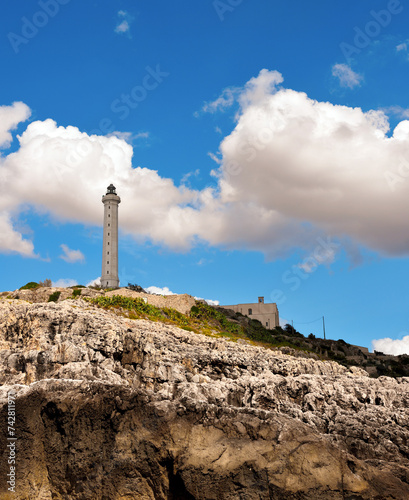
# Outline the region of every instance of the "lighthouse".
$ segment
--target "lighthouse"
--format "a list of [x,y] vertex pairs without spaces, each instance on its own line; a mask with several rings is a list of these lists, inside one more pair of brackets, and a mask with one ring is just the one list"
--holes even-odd
[[109,184],[106,194],[101,198],[104,205],[103,242],[101,284],[102,288],[119,288],[118,265],[118,206],[121,201],[120,197],[117,195],[115,185]]

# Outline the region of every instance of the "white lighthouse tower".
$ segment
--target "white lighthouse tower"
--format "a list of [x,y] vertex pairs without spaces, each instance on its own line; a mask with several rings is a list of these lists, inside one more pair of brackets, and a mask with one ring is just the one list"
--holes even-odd
[[103,243],[102,265],[101,284],[102,288],[119,288],[118,265],[118,206],[121,201],[120,197],[116,194],[116,189],[112,183],[107,189],[107,193],[101,198],[104,205]]

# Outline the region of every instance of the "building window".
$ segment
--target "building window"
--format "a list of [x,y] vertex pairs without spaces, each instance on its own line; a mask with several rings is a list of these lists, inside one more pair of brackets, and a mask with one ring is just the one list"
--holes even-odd
[[109,270],[107,270],[107,274],[109,274]]
[[252,315],[252,310],[250,307],[248,310],[248,315]]
[[108,214],[108,217],[110,217],[110,214]]
[[109,264],[109,261],[107,261],[107,264]]
[[109,255],[109,251],[108,250],[107,255]]
[[108,227],[110,227],[110,223],[108,223]]
[[267,328],[269,325],[267,321],[266,324]]
[[108,236],[110,236],[110,233],[108,233]]
[[107,242],[107,245],[110,245],[110,242]]

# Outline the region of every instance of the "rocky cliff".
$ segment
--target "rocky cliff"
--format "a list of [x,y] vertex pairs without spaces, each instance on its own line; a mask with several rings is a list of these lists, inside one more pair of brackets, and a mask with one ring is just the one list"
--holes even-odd
[[[253,500],[258,499],[409,499],[409,378],[383,378],[371,379],[363,369],[344,367],[336,363],[286,355],[280,352],[201,335],[157,322],[130,319],[99,308],[81,299],[50,303],[31,303],[3,298],[0,302],[0,420],[1,424],[0,499],[93,499],[97,500],[168,499],[180,500],[191,499]],[[15,493],[9,490],[10,456],[15,459]],[[10,409],[15,412],[15,422],[7,420]],[[10,439],[10,427],[15,430],[16,442]]]

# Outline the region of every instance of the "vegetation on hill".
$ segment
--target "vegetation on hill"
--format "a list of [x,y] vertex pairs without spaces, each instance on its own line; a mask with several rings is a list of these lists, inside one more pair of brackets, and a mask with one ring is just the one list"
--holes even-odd
[[49,302],[57,302],[61,294],[61,292],[59,291],[55,291],[49,296],[48,301]]
[[40,287],[40,284],[35,282],[28,282],[27,284],[19,288],[21,289],[18,290],[28,290],[35,289]]
[[342,340],[335,341],[316,338],[314,334],[305,337],[290,325],[269,330],[258,321],[226,309],[210,306],[198,300],[188,316],[170,308],[159,308],[146,303],[142,298],[133,298],[121,296],[101,296],[93,298],[84,298],[90,302],[106,309],[113,310],[132,319],[145,319],[172,324],[186,330],[216,337],[227,337],[232,340],[272,348],[288,348],[288,352],[318,359],[335,361],[347,367],[352,366],[359,366],[367,370],[371,376],[387,375],[392,377],[403,376],[409,376],[409,356],[386,356],[381,353],[366,353],[358,347],[347,343]]
[[[81,285],[72,286],[72,295],[64,298],[82,298],[98,306],[115,312],[133,319],[145,319],[172,324],[186,330],[214,337],[226,337],[233,341],[262,346],[266,348],[280,349],[294,355],[312,357],[316,359],[335,361],[347,367],[356,366],[363,368],[374,378],[382,375],[394,377],[409,376],[409,355],[392,356],[378,352],[370,353],[365,349],[349,344],[343,340],[334,340],[318,338],[312,333],[305,337],[288,324],[283,328],[266,329],[260,321],[252,319],[239,313],[219,307],[211,306],[201,301],[197,301],[188,315],[183,314],[174,309],[166,307],[156,307],[145,302],[144,298],[134,298],[118,295],[110,296],[86,297],[82,296]],[[43,283],[30,282],[20,288],[20,290],[37,290]],[[60,300],[61,291],[54,291],[48,298],[49,302]],[[19,298],[18,294],[7,298]]]

